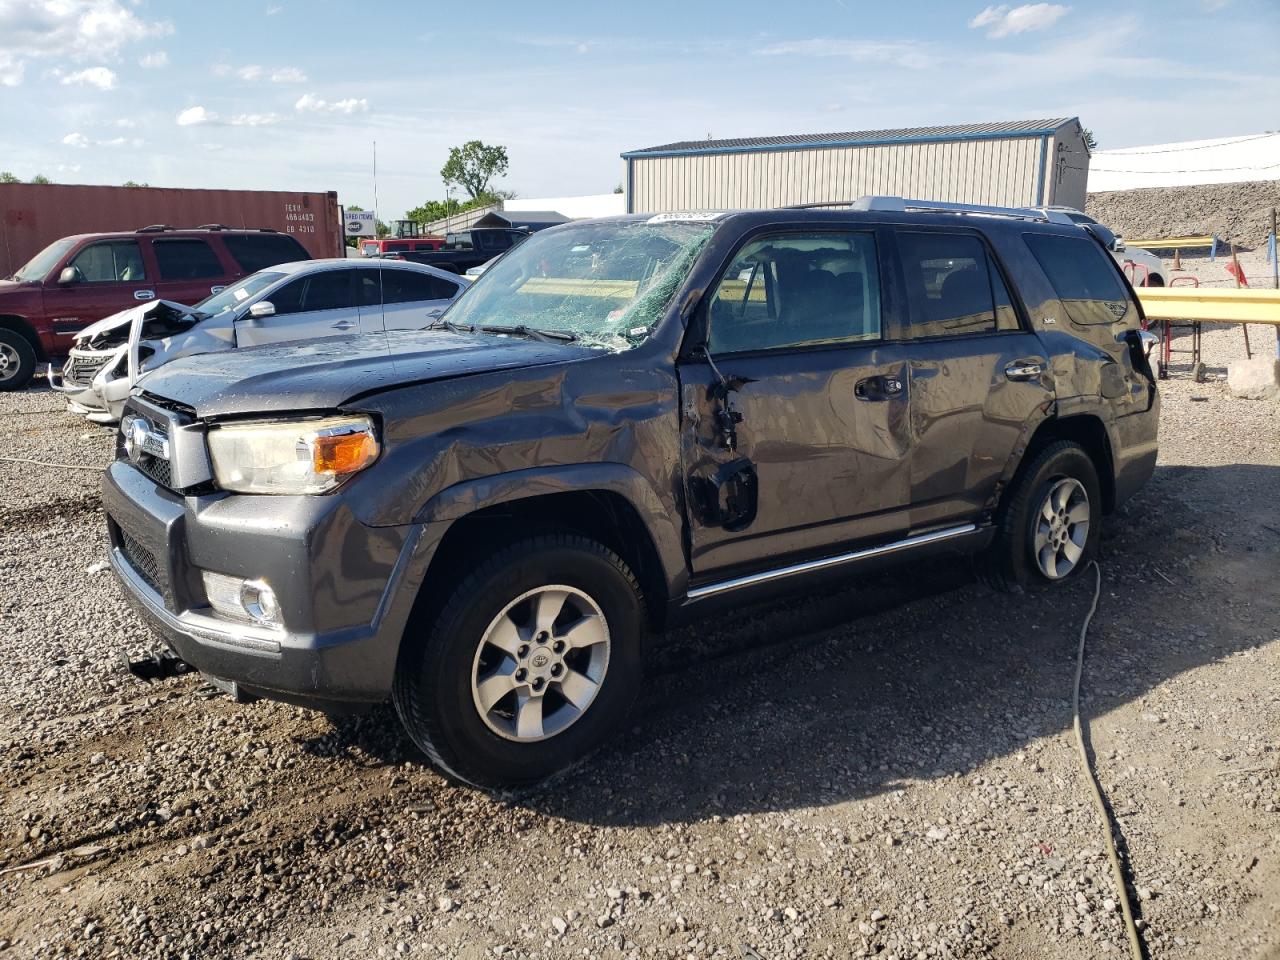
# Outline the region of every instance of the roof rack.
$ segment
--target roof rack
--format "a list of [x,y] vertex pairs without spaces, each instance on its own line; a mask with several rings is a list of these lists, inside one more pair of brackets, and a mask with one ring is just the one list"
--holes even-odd
[[134,232],[141,233],[153,233],[171,231],[175,230],[172,226],[161,224],[154,224],[139,228]]
[[208,223],[206,224],[202,224],[195,228],[199,230],[218,231],[224,231],[230,229],[227,225],[218,223]]
[[908,199],[895,196],[873,196],[867,195],[851,201],[835,201],[795,205],[790,209],[812,209],[830,207],[845,207],[861,211],[900,212],[916,211],[952,213],[966,215],[995,216],[1069,224],[1074,222],[1062,211]]

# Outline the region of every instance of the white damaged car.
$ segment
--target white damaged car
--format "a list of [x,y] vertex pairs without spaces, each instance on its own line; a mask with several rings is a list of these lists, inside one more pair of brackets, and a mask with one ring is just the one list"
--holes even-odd
[[192,306],[159,299],[111,315],[79,332],[59,377],[50,366],[49,383],[66,397],[69,410],[104,425],[118,421],[130,390],[142,375],[178,357],[270,343],[397,329],[415,329],[429,326],[470,284],[471,280],[443,270],[407,261],[332,259],[280,264],[248,276]]

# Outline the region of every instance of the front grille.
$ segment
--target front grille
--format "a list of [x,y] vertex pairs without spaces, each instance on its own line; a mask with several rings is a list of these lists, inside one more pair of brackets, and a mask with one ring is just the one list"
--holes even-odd
[[159,593],[165,593],[164,578],[159,562],[154,553],[127,532],[120,528],[120,543],[123,554],[133,568],[146,583]]
[[70,382],[83,385],[89,385],[97,374],[107,363],[111,359],[111,355],[99,357],[72,356],[67,362],[64,368],[64,378]]
[[170,461],[148,454],[142,454],[136,464],[143,473],[155,482],[169,489],[173,489],[172,478],[172,470]]

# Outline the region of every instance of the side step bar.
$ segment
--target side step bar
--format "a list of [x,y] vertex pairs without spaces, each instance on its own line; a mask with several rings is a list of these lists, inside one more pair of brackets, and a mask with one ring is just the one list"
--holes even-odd
[[936,543],[967,535],[977,530],[976,524],[966,524],[910,537],[883,545],[791,565],[706,585],[689,590],[687,595],[689,600],[697,600],[734,590],[858,561],[882,556],[928,544]]

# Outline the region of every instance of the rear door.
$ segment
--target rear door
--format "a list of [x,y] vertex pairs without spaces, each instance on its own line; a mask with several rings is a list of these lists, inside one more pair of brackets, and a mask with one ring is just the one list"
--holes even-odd
[[156,285],[147,272],[139,242],[135,239],[115,239],[90,242],[70,256],[64,265],[75,270],[75,281],[65,284],[57,282],[62,268],[52,274],[53,279],[44,286],[45,311],[59,332],[57,348],[70,347],[72,333],[104,317],[156,298]]
[[157,272],[156,291],[159,298],[190,305],[220,291],[229,280],[229,268],[223,264],[209,242],[201,238],[157,238],[150,243]]
[[256,319],[244,312],[236,320],[237,345],[242,346],[360,333],[360,311],[356,304],[357,268],[335,268],[314,271],[295,278],[273,292],[266,298],[275,308],[275,315]]
[[696,576],[730,568],[775,567],[782,557],[833,552],[839,542],[891,540],[907,526],[909,447],[905,359],[901,346],[884,338],[891,310],[884,292],[877,235],[873,229],[796,230],[752,235],[733,257],[702,307],[706,336],[691,334],[707,351],[688,346],[679,367],[682,417],[681,453],[691,534],[691,564]]
[[[362,286],[365,290],[361,311],[363,329],[421,329],[439,317],[460,292],[462,283],[420,270],[407,269],[403,267],[388,267],[382,270],[364,270]],[[381,289],[381,307],[376,306],[378,285]]]
[[976,521],[995,498],[998,480],[1027,430],[1042,418],[1053,401],[1047,353],[1036,335],[1027,329],[1011,298],[1006,277],[981,234],[970,230],[902,227],[893,232],[907,309],[906,321],[900,332],[908,356],[911,528],[918,529],[941,524]]

